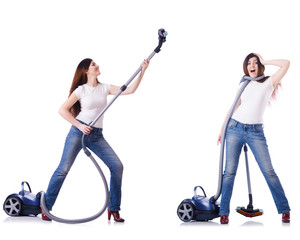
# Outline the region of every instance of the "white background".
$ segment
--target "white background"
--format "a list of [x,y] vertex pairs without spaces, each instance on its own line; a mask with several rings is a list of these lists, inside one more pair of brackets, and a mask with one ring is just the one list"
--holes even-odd
[[[0,2],[1,37],[0,41],[1,91],[0,97],[1,111],[1,151],[0,198],[3,203],[7,195],[19,191],[21,182],[25,180],[29,182],[34,193],[46,189],[51,176],[59,162],[65,138],[70,126],[57,112],[60,106],[66,99],[76,67],[83,58],[90,57],[100,65],[100,82],[123,85],[135,71],[144,58],[148,57],[158,43],[157,32],[158,28],[165,28],[169,34],[161,52],[154,57],[138,90],[134,95],[120,97],[106,114],[104,122],[104,135],[124,164],[123,192],[121,216],[127,220],[124,224],[108,223],[106,214],[93,222],[77,225],[44,222],[39,218],[10,218],[3,211],[0,215],[1,235],[9,235],[10,239],[33,238],[53,239],[57,237],[100,238],[119,239],[123,237],[137,239],[211,237],[252,238],[258,236],[294,237],[299,223],[298,183],[299,161],[299,90],[300,38],[298,32],[300,19],[297,1],[255,1],[220,0],[208,1],[161,1],[114,0],[108,1],[56,1],[13,0]],[[202,185],[209,196],[214,195],[217,188],[219,147],[216,143],[221,124],[238,88],[238,82],[242,75],[242,62],[249,52],[258,52],[266,59],[282,58],[291,60],[290,68],[283,80],[283,88],[277,101],[267,108],[265,115],[265,130],[274,167],[281,180],[292,209],[291,224],[283,225],[268,188],[250,152],[250,162],[254,200],[254,207],[264,209],[264,215],[253,219],[246,218],[233,211],[237,205],[247,206],[247,192],[244,161],[242,156],[231,203],[230,224],[225,227],[219,225],[219,218],[207,223],[181,223],[175,211],[183,199],[192,197],[194,185]],[[101,180],[89,159],[81,153],[69,173],[53,211],[56,216],[75,218],[89,216],[98,211],[103,201],[103,190]],[[266,74],[270,75],[277,71],[276,67],[266,66]],[[101,163],[107,177],[109,173],[106,167]]]

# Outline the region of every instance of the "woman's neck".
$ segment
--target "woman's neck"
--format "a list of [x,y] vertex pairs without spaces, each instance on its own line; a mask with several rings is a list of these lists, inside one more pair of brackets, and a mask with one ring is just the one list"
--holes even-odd
[[90,87],[95,87],[99,84],[98,83],[97,77],[88,77],[87,85],[92,86]]

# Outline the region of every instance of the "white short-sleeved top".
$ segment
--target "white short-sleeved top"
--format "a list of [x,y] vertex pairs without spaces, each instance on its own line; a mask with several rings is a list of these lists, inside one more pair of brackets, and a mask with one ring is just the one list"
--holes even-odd
[[[99,83],[96,87],[92,87],[86,84],[78,86],[74,91],[80,102],[81,106],[81,110],[77,117],[75,118],[77,119],[87,124],[88,124],[94,120],[98,115],[105,107],[107,104],[107,97],[109,93],[110,89],[110,85],[108,84]],[[95,123],[94,127],[99,128],[103,128],[103,119],[104,115]]]
[[241,104],[233,114],[232,118],[244,124],[263,124],[263,115],[269,100],[274,90],[271,77],[270,77],[262,83],[255,81],[251,81],[245,89],[241,96]]

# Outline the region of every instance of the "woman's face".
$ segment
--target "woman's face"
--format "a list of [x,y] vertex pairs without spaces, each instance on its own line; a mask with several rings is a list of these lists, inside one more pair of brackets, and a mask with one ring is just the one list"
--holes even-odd
[[253,57],[249,59],[247,67],[248,72],[250,77],[255,78],[257,77],[258,73],[258,62],[256,57]]
[[99,69],[99,67],[93,60],[90,64],[89,68],[87,72],[88,75],[95,76],[99,76],[101,73]]

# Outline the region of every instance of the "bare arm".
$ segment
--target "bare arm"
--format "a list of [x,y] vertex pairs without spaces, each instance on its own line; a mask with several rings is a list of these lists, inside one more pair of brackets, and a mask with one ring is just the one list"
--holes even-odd
[[78,100],[78,98],[74,92],[70,95],[70,96],[63,104],[60,108],[59,110],[59,114],[66,120],[76,127],[86,135],[88,135],[92,129],[92,128],[86,125],[81,123],[77,120],[75,118],[71,113],[70,109]]
[[290,61],[288,60],[280,59],[268,60],[264,60],[259,54],[255,54],[260,58],[261,63],[264,65],[271,65],[278,66],[279,68],[272,76],[272,83],[274,88],[276,88],[288,70],[289,69]]
[[[121,95],[124,95],[133,94],[137,89],[140,84],[140,83],[143,78],[145,72],[149,65],[150,60],[144,60],[142,64],[141,65],[142,69],[137,79],[131,84],[127,87],[125,91],[123,91]],[[117,86],[111,85],[109,94],[112,95],[116,95],[119,91],[121,87],[119,86]]]

